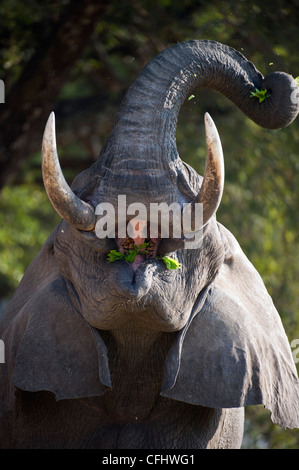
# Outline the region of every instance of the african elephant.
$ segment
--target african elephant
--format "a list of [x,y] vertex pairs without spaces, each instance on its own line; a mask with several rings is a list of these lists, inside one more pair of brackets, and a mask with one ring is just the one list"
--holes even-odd
[[[49,198],[62,219],[29,267],[1,321],[0,337],[5,343],[5,364],[0,364],[1,380],[1,414],[0,441],[3,448],[195,449],[200,448],[240,448],[243,439],[244,405],[263,404],[271,411],[271,420],[283,427],[293,428],[299,426],[299,383],[289,344],[279,316],[259,275],[242,251],[234,236],[216,220],[216,212],[221,200],[224,182],[223,154],[218,133],[210,115],[205,116],[207,159],[203,178],[179,158],[176,146],[176,124],[181,105],[196,87],[210,87],[224,94],[257,124],[272,129],[281,128],[291,123],[298,114],[298,101],[291,97],[297,85],[292,77],[282,72],[271,73],[266,78],[242,55],[232,48],[213,41],[198,40],[179,43],[163,51],[144,68],[129,89],[123,100],[112,131],[101,151],[98,161],[78,176],[69,188],[62,174],[56,151],[54,114],[50,115],[43,138],[43,179]],[[180,228],[180,236],[141,236],[136,223],[132,236],[120,237],[118,195],[126,196],[126,204],[143,203],[147,209],[150,204],[177,203],[182,210],[187,207],[194,223],[196,204],[203,208],[201,226],[186,234]],[[103,201],[115,208],[116,230],[113,236],[97,237],[96,226],[103,216],[97,208]],[[134,245],[139,249],[133,263],[124,258],[109,263],[108,254],[113,250],[125,257]],[[168,269],[161,258],[167,255],[181,264],[178,269]],[[196,235],[201,230],[200,244],[188,245],[190,234]],[[267,96],[261,101],[251,94],[257,90],[267,90]],[[126,213],[125,220],[129,225],[133,215]]]

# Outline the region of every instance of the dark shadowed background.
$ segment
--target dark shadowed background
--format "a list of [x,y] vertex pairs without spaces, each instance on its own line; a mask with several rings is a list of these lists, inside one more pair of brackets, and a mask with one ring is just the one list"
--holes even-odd
[[[0,6],[0,78],[5,82],[5,103],[0,105],[0,253],[0,311],[4,308],[22,277],[25,270],[59,220],[48,200],[42,184],[40,164],[40,151],[43,129],[48,116],[53,109],[56,114],[58,149],[64,173],[69,183],[77,174],[95,161],[110,130],[122,97],[141,68],[159,52],[174,43],[190,39],[212,39],[236,48],[252,61],[264,75],[279,69],[299,77],[299,33],[299,0],[229,1],[186,0],[182,2],[167,0],[94,1],[54,0],[17,2],[12,0],[2,0]],[[218,212],[218,218],[237,238],[246,254],[260,273],[282,318],[290,343],[299,348],[299,298],[298,291],[299,269],[299,118],[288,128],[275,131],[261,129],[247,118],[226,99],[214,92],[203,89],[195,93],[183,106],[178,124],[177,141],[181,158],[202,174],[204,170],[205,152],[203,117],[205,111],[209,112],[217,125],[223,145],[226,167],[226,180],[223,201]],[[261,406],[246,408],[246,429],[243,448],[299,448],[299,430],[283,430],[271,423],[268,412]],[[299,361],[299,352],[293,347],[295,359]]]

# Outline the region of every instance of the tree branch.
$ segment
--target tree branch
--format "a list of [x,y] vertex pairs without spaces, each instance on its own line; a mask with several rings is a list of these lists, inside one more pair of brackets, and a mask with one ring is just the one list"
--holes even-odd
[[42,134],[46,119],[52,110],[62,88],[75,62],[80,56],[89,40],[97,22],[104,14],[108,6],[105,0],[95,2],[91,0],[72,0],[66,9],[59,24],[54,25],[50,37],[41,45],[25,68],[20,78],[6,99],[6,103],[1,105],[0,122],[1,133],[0,138],[0,164],[1,168],[0,183],[0,189],[6,184],[10,182],[14,174],[32,153],[40,148]]

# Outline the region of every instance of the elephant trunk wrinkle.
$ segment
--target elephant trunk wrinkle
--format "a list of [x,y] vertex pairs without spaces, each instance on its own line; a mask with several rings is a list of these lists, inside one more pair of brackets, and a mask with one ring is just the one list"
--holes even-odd
[[120,329],[105,331],[101,333],[107,347],[112,384],[112,390],[105,393],[106,406],[122,424],[126,424],[147,419],[160,398],[160,392],[163,380],[165,359],[176,335],[172,333],[163,333],[146,329],[141,324],[129,322]]

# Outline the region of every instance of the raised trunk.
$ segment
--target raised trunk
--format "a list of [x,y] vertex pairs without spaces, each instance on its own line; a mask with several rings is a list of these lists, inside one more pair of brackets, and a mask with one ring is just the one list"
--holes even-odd
[[[95,207],[100,201],[108,201],[117,207],[118,195],[127,195],[127,206],[133,202],[143,202],[146,206],[153,202],[179,202],[182,206],[184,202],[200,202],[204,204],[204,224],[214,214],[220,202],[223,185],[222,157],[216,158],[208,147],[209,174],[205,175],[205,181],[199,194],[200,181],[197,174],[190,183],[190,174],[180,159],[176,147],[176,129],[178,115],[182,104],[195,88],[209,87],[220,92],[231,100],[249,117],[259,125],[269,128],[283,127],[291,123],[297,115],[299,106],[295,95],[298,90],[297,82],[290,76],[281,72],[275,72],[264,78],[251,62],[233,48],[213,41],[188,41],[169,48],[162,52],[143,69],[128,91],[122,103],[111,134],[104,145],[98,162],[93,169],[93,181],[86,186],[80,177],[74,182],[73,190],[83,201],[90,200]],[[251,93],[256,90],[267,90],[265,99],[261,101]],[[88,231],[92,226],[93,220],[89,221],[90,209],[86,208],[88,215]],[[217,143],[218,153],[221,145]],[[81,221],[77,226],[82,227]]]
[[[111,135],[103,149],[100,162],[116,170],[129,170],[136,167],[136,160],[146,160],[148,169],[162,168],[161,157],[169,162],[175,162],[178,157],[175,140],[177,119],[181,105],[194,89],[201,87],[209,87],[220,92],[228,98],[256,123],[264,127],[274,129],[286,126],[294,120],[298,112],[298,102],[292,94],[297,87],[296,81],[289,75],[281,72],[275,72],[264,78],[251,62],[234,49],[215,41],[189,41],[174,45],[161,53],[145,67],[129,89],[123,101]],[[256,89],[267,89],[269,96],[262,103],[250,93]]]

